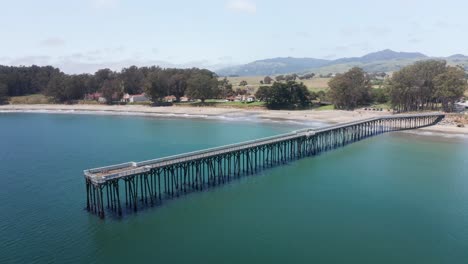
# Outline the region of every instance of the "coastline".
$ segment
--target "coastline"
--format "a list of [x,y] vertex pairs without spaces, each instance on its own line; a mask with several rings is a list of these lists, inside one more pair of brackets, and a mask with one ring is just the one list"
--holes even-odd
[[[35,104],[33,105],[0,105],[0,113],[19,112],[39,113],[88,114],[119,115],[142,116],[191,118],[219,118],[231,120],[244,120],[249,119],[267,121],[272,121],[299,122],[305,125],[310,124],[319,124],[323,125],[355,121],[356,120],[381,116],[391,114],[385,110],[384,112],[357,110],[353,111],[333,110],[325,110],[321,111],[313,110],[277,110],[255,109],[224,108],[208,107],[185,107],[181,106],[155,107],[140,105],[67,105],[43,104]],[[435,134],[443,136],[455,136],[468,137],[468,127],[461,128],[448,124],[441,124],[433,126],[419,129],[419,134]]]

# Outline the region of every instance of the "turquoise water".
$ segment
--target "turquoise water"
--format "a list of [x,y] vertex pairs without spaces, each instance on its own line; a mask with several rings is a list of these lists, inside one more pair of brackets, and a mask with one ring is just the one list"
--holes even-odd
[[101,219],[84,211],[85,193],[82,169],[133,160],[137,161],[286,132],[300,127],[292,124],[174,119],[156,119],[141,117],[29,114],[0,114],[0,263],[126,263],[130,262],[193,263],[468,263],[468,141],[461,139],[447,139],[398,133],[379,136],[312,158],[305,159],[246,178],[207,192],[191,194],[180,199],[167,202],[162,206],[127,216],[123,220]]

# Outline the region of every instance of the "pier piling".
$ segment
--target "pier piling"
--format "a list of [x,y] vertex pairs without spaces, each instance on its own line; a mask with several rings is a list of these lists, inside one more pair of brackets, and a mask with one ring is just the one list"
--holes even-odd
[[[264,169],[284,164],[302,158],[317,155],[323,152],[338,148],[369,137],[389,132],[420,128],[437,124],[444,118],[443,114],[430,114],[398,115],[373,118],[316,129],[304,129],[285,134],[204,150],[158,159],[140,162],[131,162],[84,171],[86,190],[86,210],[104,219],[106,211],[120,217],[125,213],[136,212],[141,208],[150,207],[161,204],[165,199],[173,199],[189,193],[203,190],[225,184],[242,176],[255,174]],[[123,201],[122,193],[125,197],[125,207],[122,209]],[[123,186],[119,184],[122,180]]]

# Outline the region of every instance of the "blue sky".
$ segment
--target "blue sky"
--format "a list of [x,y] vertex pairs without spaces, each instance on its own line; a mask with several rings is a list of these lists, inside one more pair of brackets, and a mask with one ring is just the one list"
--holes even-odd
[[468,1],[456,0],[435,1],[405,0],[381,1],[374,0],[334,1],[293,0],[285,1],[261,0],[204,0],[192,1],[172,0],[168,1],[154,0],[50,0],[34,1],[18,0],[12,1],[0,0],[0,36],[0,64],[18,65],[49,64],[60,67],[67,72],[92,72],[98,68],[109,67],[115,69],[130,65],[197,66],[215,69],[225,65],[244,63],[259,59],[284,56],[324,58],[328,59],[356,56],[388,48],[398,51],[418,51],[433,56],[447,56],[458,53],[468,54],[468,20],[466,16]]

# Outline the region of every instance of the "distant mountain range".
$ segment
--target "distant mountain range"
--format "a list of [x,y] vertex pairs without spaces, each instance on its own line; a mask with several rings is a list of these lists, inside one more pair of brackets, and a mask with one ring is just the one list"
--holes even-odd
[[242,76],[258,76],[273,75],[293,73],[306,73],[311,72],[324,74],[344,72],[355,66],[361,67],[368,72],[390,72],[398,70],[405,66],[420,60],[435,59],[445,59],[449,64],[456,65],[468,65],[468,56],[457,54],[447,57],[430,57],[424,54],[416,52],[398,52],[387,49],[381,51],[370,53],[360,57],[342,58],[334,60],[330,60],[309,58],[294,58],[290,57],[282,58],[275,58],[255,61],[247,64],[223,68],[216,71],[219,76],[231,76],[235,75]]

